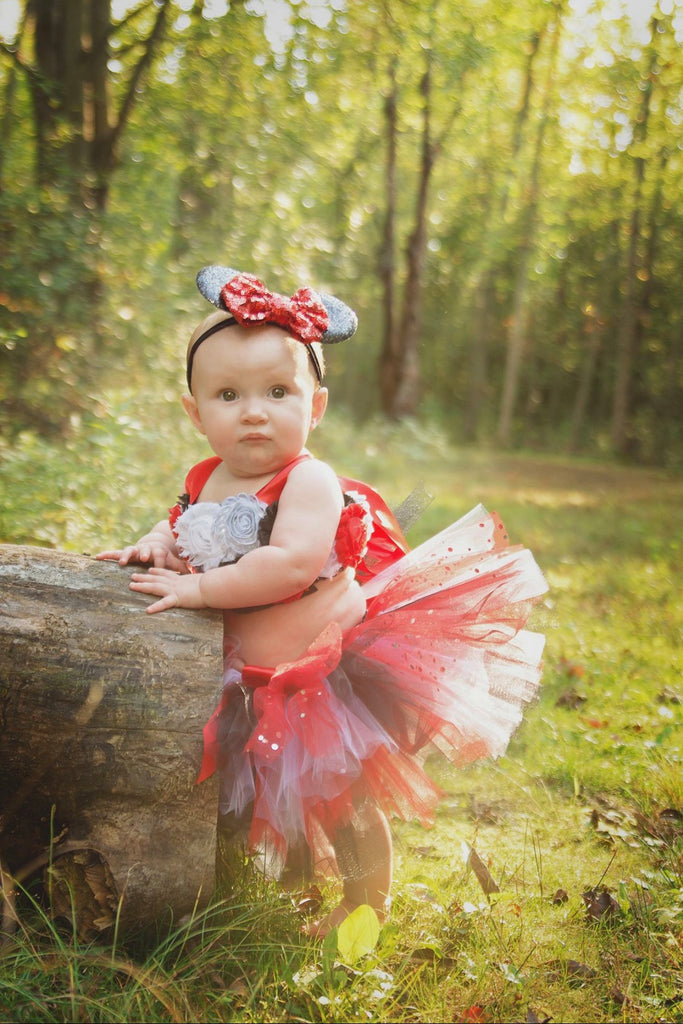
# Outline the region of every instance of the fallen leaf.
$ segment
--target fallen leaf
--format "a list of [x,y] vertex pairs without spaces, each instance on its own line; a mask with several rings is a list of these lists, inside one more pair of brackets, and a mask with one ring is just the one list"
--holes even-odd
[[612,920],[621,914],[621,909],[616,899],[606,890],[589,890],[581,894],[587,909],[587,917],[589,921],[607,921]]
[[488,1019],[482,1007],[475,1004],[465,1010],[462,1017],[458,1018],[458,1024],[484,1024]]
[[560,666],[563,672],[570,677],[581,678],[585,675],[586,670],[584,666],[578,663],[562,658],[560,661]]
[[359,906],[341,922],[337,930],[337,946],[340,958],[347,963],[353,963],[372,951],[375,947],[379,938],[380,926],[376,912],[367,903]]
[[559,696],[556,701],[556,706],[569,708],[575,710],[583,704],[588,699],[585,695],[577,691],[574,687],[570,687]]
[[567,981],[571,984],[581,983],[597,977],[597,971],[589,966],[573,959],[559,959],[550,962],[546,965],[549,969],[547,977],[551,981]]
[[664,687],[662,691],[657,696],[657,700],[661,703],[670,703],[678,705],[683,703],[683,697],[679,691],[669,687]]
[[539,1017],[531,1007],[528,1007],[525,1022],[525,1024],[549,1024],[553,1017],[549,1016]]
[[609,997],[611,1001],[620,1006],[628,1006],[633,1004],[629,996],[623,993],[620,989],[615,986],[611,991]]
[[581,962],[569,958],[565,963],[568,977],[583,980],[588,980],[596,977],[598,972],[593,968]]
[[463,850],[463,858],[466,864],[474,873],[482,889],[486,895],[500,891],[499,887],[491,875],[488,869],[474,848],[463,842],[462,846]]
[[303,916],[315,915],[319,912],[322,904],[322,895],[317,886],[313,886],[311,889],[301,894],[298,899],[294,898],[292,901],[295,911]]

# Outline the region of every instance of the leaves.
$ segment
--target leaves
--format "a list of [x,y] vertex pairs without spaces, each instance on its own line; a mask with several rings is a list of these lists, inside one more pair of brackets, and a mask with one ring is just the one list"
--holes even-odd
[[618,902],[607,889],[592,889],[582,893],[582,898],[585,904],[587,912],[587,918],[589,922],[611,923],[621,916],[622,912]]
[[463,858],[467,866],[472,869],[482,889],[487,896],[500,891],[499,887],[493,878],[489,870],[475,849],[462,842]]
[[337,946],[339,954],[342,960],[350,964],[355,963],[374,949],[377,944],[380,932],[380,924],[376,913],[373,908],[365,904],[358,907],[341,922],[337,929]]

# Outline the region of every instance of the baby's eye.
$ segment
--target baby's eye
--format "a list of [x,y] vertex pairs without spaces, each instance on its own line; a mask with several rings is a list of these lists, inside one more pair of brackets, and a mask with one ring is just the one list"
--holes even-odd
[[227,389],[221,392],[221,396],[222,400],[227,402],[231,402],[235,400],[237,396],[235,392],[231,389]]
[[280,399],[285,397],[287,392],[285,387],[281,385],[276,385],[271,388],[270,393],[271,397],[276,399]]

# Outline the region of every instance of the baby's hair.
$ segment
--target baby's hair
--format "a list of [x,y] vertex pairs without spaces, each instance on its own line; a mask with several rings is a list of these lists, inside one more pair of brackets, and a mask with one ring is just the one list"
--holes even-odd
[[[306,346],[309,354],[309,363],[311,371],[314,373],[318,385],[322,386],[326,368],[322,344],[318,342],[313,342]],[[315,355],[317,362],[317,368],[312,356]]]
[[[188,389],[192,393],[191,379],[194,359],[196,352],[202,343],[214,334],[226,328],[238,325],[238,321],[231,316],[216,318],[216,314],[212,314],[198,325],[193,332],[187,347],[186,362],[186,374]],[[308,365],[316,380],[317,386],[322,386],[324,377],[325,363],[322,346],[319,342],[311,342],[305,345],[308,357]],[[286,336],[298,345],[302,343],[285,332]],[[205,329],[200,329],[208,323]]]

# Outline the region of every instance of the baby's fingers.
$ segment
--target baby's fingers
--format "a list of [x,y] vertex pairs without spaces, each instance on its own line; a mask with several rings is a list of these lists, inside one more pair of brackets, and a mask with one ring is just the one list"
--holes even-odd
[[160,583],[165,579],[176,579],[180,573],[166,568],[161,565],[156,565],[150,568],[146,573],[134,573],[130,579],[143,581],[153,579]]
[[152,614],[172,609],[178,605],[178,598],[174,593],[170,593],[146,608],[146,614]]
[[146,609],[147,613],[154,613],[166,610],[177,606],[179,602],[177,595],[162,576],[171,577],[178,575],[166,570],[151,568],[147,574],[134,573],[131,577],[130,589],[137,592],[160,598]]
[[139,562],[147,560],[137,546],[131,545],[123,549],[119,549],[101,552],[95,555],[95,558],[101,560],[117,560],[122,567],[132,561]]
[[105,551],[95,554],[95,559],[100,560],[117,560],[120,556],[121,552],[118,550],[114,551]]
[[147,572],[141,573],[136,572],[131,575],[131,579],[130,588],[138,591],[162,596],[169,592],[169,583],[162,576],[173,577],[177,577],[178,574],[167,570],[156,567],[151,567]]

